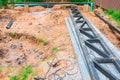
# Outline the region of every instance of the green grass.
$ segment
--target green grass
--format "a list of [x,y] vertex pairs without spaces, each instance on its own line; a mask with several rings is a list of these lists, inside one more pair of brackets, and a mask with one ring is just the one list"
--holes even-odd
[[116,11],[113,9],[107,9],[109,10],[105,11],[105,13],[111,16],[118,24],[119,26],[120,24],[120,10]]
[[9,32],[9,36],[13,38],[14,38],[16,33],[14,32]]
[[9,80],[27,80],[28,76],[32,73],[32,69],[31,66],[25,66],[23,67],[22,67],[18,73],[16,74],[18,75],[10,76],[9,75]]
[[106,11],[104,12],[110,15],[114,13],[114,9],[107,9],[109,10]]
[[40,44],[47,45],[48,43],[49,42],[44,39],[40,39],[42,38],[38,39],[38,41]]
[[10,76],[10,80],[20,80],[16,77],[18,76]]
[[53,53],[58,51],[59,47],[57,46],[53,46],[55,47],[51,47],[53,48],[51,49]]

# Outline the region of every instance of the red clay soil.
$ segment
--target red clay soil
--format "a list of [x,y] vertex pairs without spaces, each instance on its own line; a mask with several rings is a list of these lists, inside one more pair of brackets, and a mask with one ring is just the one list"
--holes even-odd
[[[104,22],[94,15],[94,12],[86,12],[88,13],[84,12],[83,12],[86,17],[100,30],[113,44],[119,49],[120,49],[120,34],[119,34],[112,29],[110,29],[108,25],[104,23]],[[111,22],[115,24],[116,24],[116,22],[112,20]],[[108,17],[110,16],[105,16]]]

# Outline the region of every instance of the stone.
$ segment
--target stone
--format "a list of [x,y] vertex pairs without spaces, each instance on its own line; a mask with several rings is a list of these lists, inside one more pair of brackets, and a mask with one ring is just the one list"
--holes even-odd
[[23,47],[22,43],[18,42],[17,41],[16,45],[18,48]]
[[20,65],[24,65],[26,60],[25,55],[22,53],[21,52],[19,56],[16,60],[17,64]]
[[7,55],[8,49],[0,48],[0,57],[3,57],[1,58],[5,57],[6,53]]
[[22,43],[18,42],[14,44],[13,42],[10,46],[13,50],[14,49],[23,47]]
[[7,57],[9,58],[6,58],[5,62],[10,63],[15,60],[16,60],[18,56],[14,54],[9,56]]
[[30,54],[32,53],[30,49],[26,49],[26,51],[29,55]]
[[38,76],[33,79],[35,80],[45,80],[45,78],[41,78]]
[[42,59],[42,55],[38,54],[35,56],[35,59]]
[[18,47],[14,44],[12,44],[11,43],[10,48],[15,49]]
[[34,51],[32,52],[36,53],[40,50],[37,48],[36,48],[32,50]]

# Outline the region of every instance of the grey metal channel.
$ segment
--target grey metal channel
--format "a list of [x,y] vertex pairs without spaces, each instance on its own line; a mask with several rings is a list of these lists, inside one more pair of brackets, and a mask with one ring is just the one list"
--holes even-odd
[[120,61],[118,57],[116,56],[114,52],[113,53],[109,47],[97,33],[91,24],[82,14],[77,8],[70,8],[69,10],[72,22],[74,26],[75,31],[77,35],[82,51],[83,52],[89,74],[91,78],[91,80],[120,80]]

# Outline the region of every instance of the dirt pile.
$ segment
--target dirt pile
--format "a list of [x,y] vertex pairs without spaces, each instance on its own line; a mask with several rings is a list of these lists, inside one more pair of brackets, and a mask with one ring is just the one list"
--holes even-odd
[[21,13],[18,11],[10,10],[4,9],[0,9],[1,20],[2,19],[8,19],[13,18],[11,19],[16,19],[16,17],[20,16]]
[[0,9],[0,14],[2,15],[7,13],[7,10],[3,9]]
[[[36,6],[32,7],[28,7],[28,11],[31,12],[37,12],[45,10],[45,8],[41,6]],[[19,6],[14,8],[14,9],[18,11],[24,12],[26,9],[26,7]]]
[[[63,10],[58,10],[60,11],[54,11],[48,14],[40,15],[42,16],[38,17],[40,21],[41,20],[40,24],[45,25],[43,26],[52,26],[61,25],[65,25],[65,21],[63,17],[67,17],[68,15],[68,11],[64,10],[67,12],[65,14]],[[50,21],[46,21],[49,20],[50,19]],[[44,19],[43,17],[44,15]],[[49,24],[50,24],[51,25],[49,25]]]
[[79,6],[72,4],[58,4],[60,5],[55,5],[51,8],[54,10],[64,9],[71,8],[77,8]]
[[36,6],[34,7],[29,7],[29,12],[37,12],[45,10],[45,8],[41,6]]
[[24,7],[20,6],[13,8],[18,11],[24,11]]

